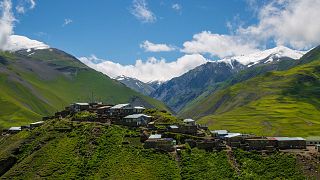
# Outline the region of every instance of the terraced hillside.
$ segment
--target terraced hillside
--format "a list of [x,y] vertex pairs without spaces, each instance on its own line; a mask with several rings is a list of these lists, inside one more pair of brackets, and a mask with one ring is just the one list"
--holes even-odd
[[138,102],[148,107],[156,107],[162,109],[166,109],[165,105],[158,101],[140,94],[126,87],[122,84],[97,71],[91,69],[72,56],[62,51],[55,49],[44,49],[42,50],[35,50],[29,51],[23,50],[11,53],[5,52],[0,52],[0,105],[1,109],[0,114],[0,129],[6,127],[17,125],[21,125],[39,120],[43,116],[54,113],[57,110],[62,108],[72,102],[77,101],[86,101],[97,100],[109,103]]
[[233,131],[237,131],[265,135],[274,135],[303,136],[316,135],[320,130],[320,47],[318,47],[308,53],[299,60],[297,65],[290,69],[285,71],[279,71],[269,72],[263,75],[248,79],[248,80],[227,86],[211,94],[205,96],[190,106],[183,114],[188,115],[198,119],[202,123],[207,123],[211,129],[228,129]]

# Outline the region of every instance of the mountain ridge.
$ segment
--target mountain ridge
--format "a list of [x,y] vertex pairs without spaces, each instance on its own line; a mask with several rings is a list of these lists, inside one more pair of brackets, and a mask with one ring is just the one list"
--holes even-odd
[[196,98],[202,94],[210,88],[214,88],[217,84],[222,83],[238,73],[243,70],[260,66],[264,66],[266,64],[274,64],[279,61],[295,60],[293,58],[301,57],[304,52],[300,51],[296,51],[282,46],[256,53],[251,54],[247,56],[237,56],[220,60],[208,62],[193,69],[189,71],[181,76],[174,78],[164,83],[157,89],[152,93],[151,92],[151,97],[155,98],[164,102],[171,108],[176,112],[181,111],[188,103]]

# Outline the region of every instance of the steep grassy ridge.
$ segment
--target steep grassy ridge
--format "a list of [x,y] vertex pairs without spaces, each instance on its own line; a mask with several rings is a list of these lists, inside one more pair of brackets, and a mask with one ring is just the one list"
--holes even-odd
[[51,114],[57,110],[59,110],[70,103],[76,101],[91,101],[92,99],[110,103],[138,102],[148,107],[156,107],[162,109],[167,109],[163,103],[135,92],[116,81],[111,79],[105,75],[89,68],[73,57],[61,51],[53,49],[47,50],[38,50],[31,52],[22,51],[14,53],[0,52],[0,107],[2,108],[0,112],[0,128],[2,128],[16,125],[20,125],[39,120],[43,116]]
[[[116,126],[104,126],[96,124],[84,123],[74,123],[61,120],[62,121],[51,121],[42,127],[30,132],[23,132],[13,136],[0,140],[0,161],[7,162],[9,157],[14,157],[16,162],[1,178],[34,179],[44,178],[55,179],[114,179],[175,179],[179,178],[179,169],[176,162],[171,156],[143,149],[130,144],[126,146],[122,144],[125,135],[137,135],[136,132],[127,130]],[[72,128],[72,130],[67,129]]]

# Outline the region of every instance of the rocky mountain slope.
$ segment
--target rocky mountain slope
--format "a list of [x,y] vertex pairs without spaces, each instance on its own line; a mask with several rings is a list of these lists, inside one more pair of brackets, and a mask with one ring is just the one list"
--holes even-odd
[[145,83],[137,79],[128,77],[122,75],[115,78],[115,80],[116,80],[122,83],[128,87],[140,93],[145,95],[149,95],[155,90],[153,86],[152,88],[153,85],[149,85],[148,83]]
[[[232,57],[212,62],[209,62],[194,69],[182,75],[164,83],[151,94],[151,96],[164,102],[176,112],[180,111],[189,103],[194,100],[199,96],[209,91],[210,92],[216,88],[216,86],[237,75],[244,70],[250,69],[250,70],[254,69],[258,70],[257,72],[251,71],[251,76],[259,74],[263,72],[286,68],[285,66],[291,64],[290,60],[298,59],[306,52],[297,51],[281,46],[275,48],[244,56],[240,56]],[[264,71],[259,70],[263,65]],[[270,65],[267,69],[265,65]],[[287,63],[278,63],[283,61]]]

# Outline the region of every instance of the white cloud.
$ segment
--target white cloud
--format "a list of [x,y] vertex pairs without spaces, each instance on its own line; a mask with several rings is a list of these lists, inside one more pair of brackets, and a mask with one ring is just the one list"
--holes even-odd
[[[28,9],[34,9],[36,5],[36,4],[34,0],[20,0],[17,2],[19,2],[17,6],[16,7],[16,11],[21,14],[24,14],[27,10]],[[26,6],[28,5],[29,7],[27,8]]]
[[256,41],[261,44],[265,43],[269,40],[273,40],[277,45],[283,45],[290,46],[297,49],[308,49],[312,47],[320,44],[320,23],[317,22],[320,16],[320,0],[282,0],[280,1],[272,1],[265,5],[261,7],[258,11],[258,18],[259,22],[258,24],[249,26],[245,28],[240,27],[237,31],[237,34]]
[[35,0],[29,0],[30,4],[30,9],[34,9],[36,5]]
[[107,60],[103,60],[98,58],[94,56],[88,57],[83,57],[79,58],[82,62],[86,64],[90,67],[107,75],[113,78],[122,75],[135,78],[145,82],[153,81],[157,80],[164,81],[169,80],[175,77],[179,76],[196,67],[209,61],[201,55],[197,54],[193,54],[191,55],[185,55],[172,62],[168,62],[164,59],[157,59],[153,57],[149,58],[147,61],[137,60],[135,65],[123,65]]
[[175,50],[175,48],[173,46],[165,44],[155,44],[147,40],[145,41],[141,44],[140,43],[140,48],[143,48],[145,51],[150,52],[166,52]]
[[181,5],[176,3],[177,4],[174,4],[171,6],[172,8],[173,9],[179,12],[181,12],[179,11],[183,8],[182,7]]
[[156,17],[152,11],[148,9],[147,4],[148,3],[144,0],[134,0],[133,3],[133,8],[131,9],[131,13],[139,20],[144,23],[151,23],[156,21]]
[[229,56],[233,56],[247,54],[259,51],[256,47],[255,44],[246,42],[240,37],[237,36],[227,35],[214,34],[209,31],[204,31],[202,32],[194,35],[192,41],[188,41],[183,44],[184,48],[183,47],[182,52],[189,53],[198,53],[205,54],[207,53],[213,56],[217,56],[221,58],[223,58]]
[[16,9],[18,13],[23,14],[25,13],[25,9],[24,6],[20,5],[19,5],[15,7],[17,8]]
[[72,23],[74,21],[72,19],[68,18],[66,18],[65,20],[64,18],[64,22],[62,26],[63,26],[63,27],[68,25]]
[[7,44],[9,38],[12,33],[13,35],[13,30],[15,19],[12,12],[12,4],[10,0],[5,0],[1,2],[0,3],[1,14],[0,19],[0,49],[4,49]]

